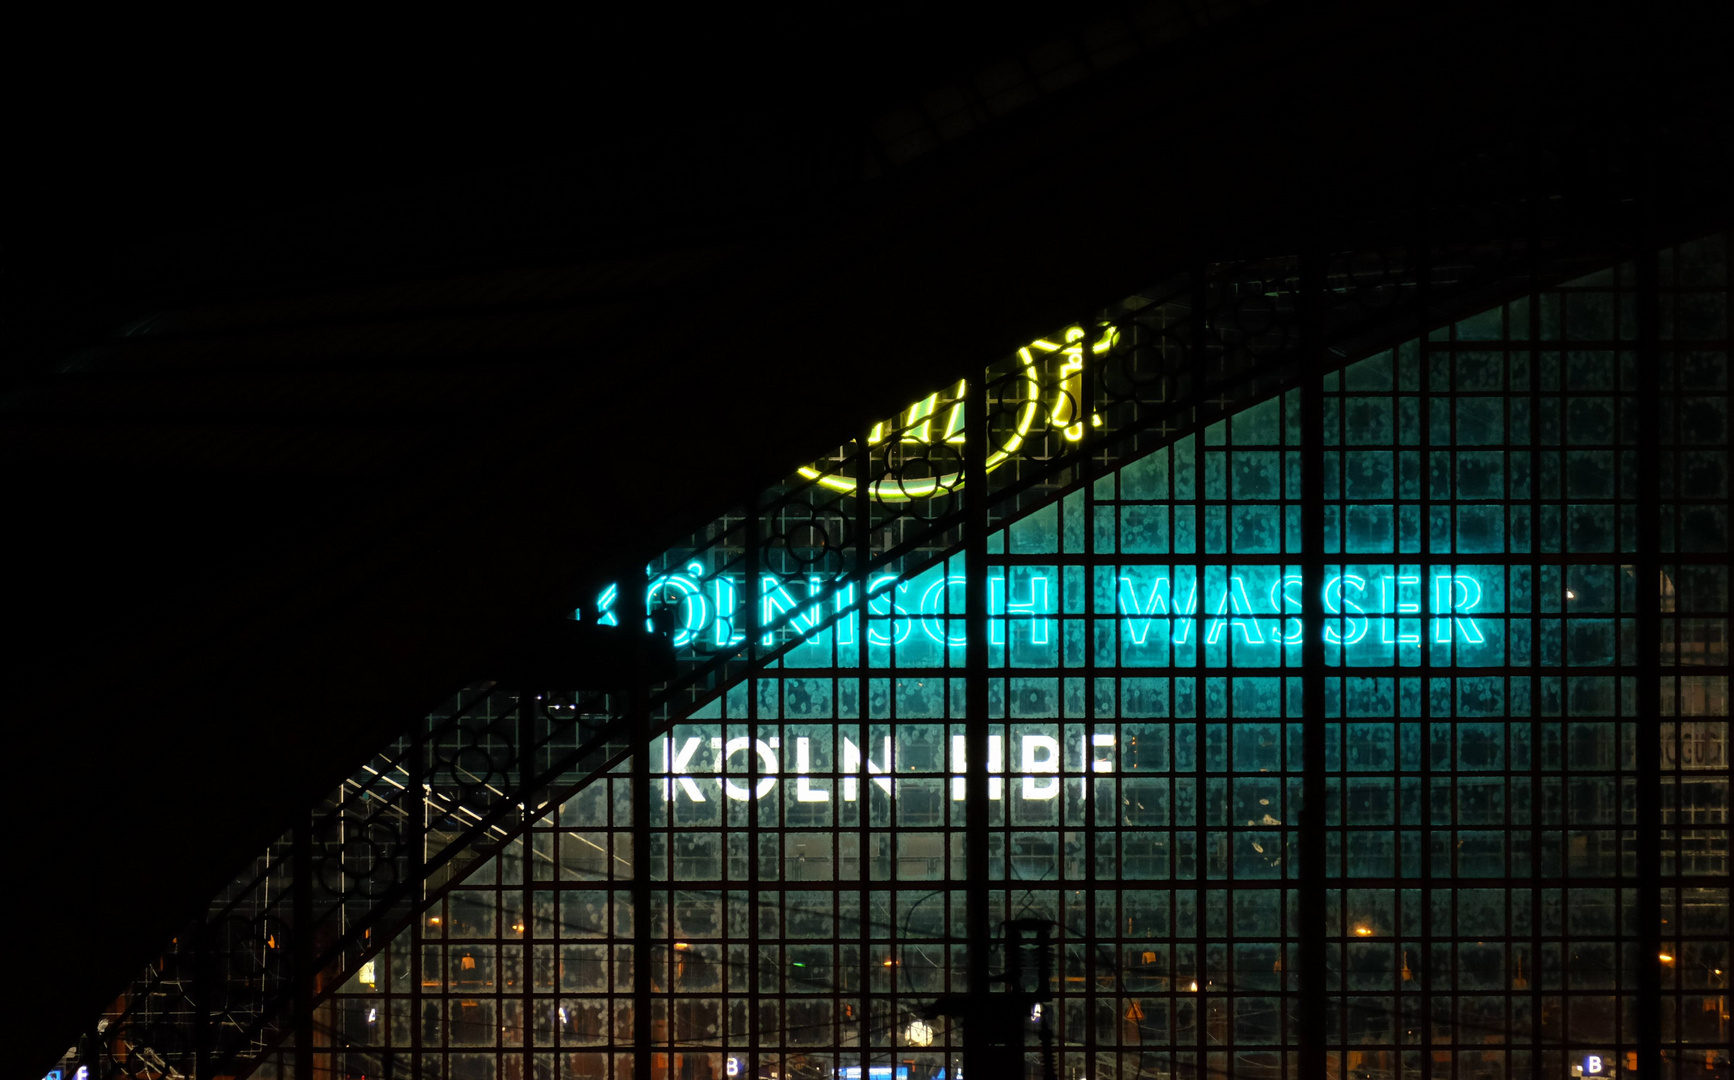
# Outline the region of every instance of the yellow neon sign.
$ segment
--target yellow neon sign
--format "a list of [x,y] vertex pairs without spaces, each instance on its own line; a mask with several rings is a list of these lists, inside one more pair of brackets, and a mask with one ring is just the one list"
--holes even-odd
[[[990,472],[1018,453],[1029,436],[1042,404],[1039,357],[1058,354],[1062,359],[1058,383],[1049,411],[1051,427],[1057,428],[1068,441],[1081,441],[1086,427],[1082,415],[1083,374],[1086,361],[1086,331],[1078,325],[1066,328],[1059,343],[1042,337],[1019,349],[1020,373],[1027,395],[1012,432],[989,454],[984,467]],[[903,411],[901,425],[895,419],[876,423],[869,435],[870,447],[886,442],[889,428],[898,432],[898,443],[925,445],[963,443],[965,380],[958,381],[945,398],[937,391]],[[909,479],[892,476],[869,483],[869,496],[884,502],[909,501],[932,497],[963,485],[961,471],[932,477]],[[855,478],[825,473],[809,466],[798,469],[799,476],[840,494],[856,494],[857,484]],[[1088,345],[1088,354],[1105,354],[1118,342],[1118,330],[1105,326],[1100,339]],[[936,439],[933,432],[935,417],[946,403],[944,430]],[[1092,412],[1087,423],[1094,428],[1102,425],[1101,414]]]
[[[1083,421],[1076,419],[1082,412],[1083,392],[1083,373],[1085,365],[1085,330],[1074,325],[1066,330],[1064,336],[1065,346],[1058,350],[1065,358],[1060,370],[1060,384],[1052,409],[1052,425],[1061,430],[1064,438],[1073,442],[1081,441],[1086,427]],[[1095,354],[1106,353],[1117,340],[1117,331],[1110,327],[1097,342],[1090,346],[1090,351]],[[1092,427],[1101,427],[1102,419],[1099,413],[1092,413],[1089,422]]]

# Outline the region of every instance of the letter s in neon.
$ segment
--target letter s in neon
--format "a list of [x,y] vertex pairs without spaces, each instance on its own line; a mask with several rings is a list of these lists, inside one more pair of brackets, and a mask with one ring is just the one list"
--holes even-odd
[[[1291,574],[1283,576],[1271,586],[1270,595],[1272,607],[1279,613],[1300,611],[1302,606],[1300,591],[1303,582],[1301,576]],[[1301,618],[1291,615],[1281,638],[1282,644],[1301,644],[1304,636],[1304,628]]]
[[1343,645],[1357,644],[1366,635],[1369,625],[1363,607],[1348,595],[1351,588],[1358,594],[1364,594],[1367,582],[1355,575],[1339,575],[1326,580],[1323,599],[1327,614],[1344,615],[1342,622],[1347,632],[1340,631],[1327,621],[1325,629],[1325,638],[1328,643]]
[[[907,640],[913,627],[913,622],[897,602],[897,595],[906,591],[907,586],[896,575],[884,574],[870,580],[867,585],[869,596],[867,602],[868,620],[867,639],[869,644],[882,647],[901,644]],[[876,621],[881,622],[894,614],[899,617],[892,619],[892,635],[888,636],[874,625]],[[879,589],[887,583],[894,583],[890,589]]]

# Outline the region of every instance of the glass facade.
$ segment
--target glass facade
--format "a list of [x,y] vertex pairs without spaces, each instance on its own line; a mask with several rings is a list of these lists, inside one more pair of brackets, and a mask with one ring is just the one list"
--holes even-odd
[[[311,1055],[288,1034],[257,1058],[262,1075],[295,1075],[298,1060],[349,1074],[500,1080],[588,1077],[711,1077],[957,1077],[964,1021],[931,1006],[948,995],[1008,1000],[1007,984],[972,985],[972,913],[996,976],[1022,940],[1029,999],[991,1015],[1001,1034],[1020,1028],[1031,1075],[1100,1078],[1291,1077],[1316,1052],[1333,1078],[1631,1075],[1652,1025],[1667,1076],[1726,1076],[1729,1065],[1728,473],[1730,237],[1722,233],[1559,283],[1532,267],[1497,303],[1414,323],[1357,352],[1322,345],[1377,305],[1351,272],[1319,275],[1327,307],[1308,314],[1296,263],[1132,298],[912,407],[651,565],[644,598],[680,650],[681,677],[637,708],[640,731],[510,819],[468,868],[424,890],[386,944],[353,946],[320,990]],[[535,721],[543,763],[560,758],[543,700],[494,692],[457,729]],[[613,589],[579,616],[608,622],[642,617]],[[430,819],[463,809],[431,783],[408,804]],[[474,753],[465,776],[515,768]],[[1324,933],[1323,970],[1309,971],[1306,948]]]

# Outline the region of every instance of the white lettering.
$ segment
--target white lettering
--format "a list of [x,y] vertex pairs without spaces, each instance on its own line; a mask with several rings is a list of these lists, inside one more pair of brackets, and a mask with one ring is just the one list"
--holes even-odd
[[698,736],[687,738],[679,751],[674,754],[672,761],[668,759],[670,739],[664,738],[664,754],[671,776],[665,783],[665,794],[668,801],[674,801],[674,787],[677,782],[682,792],[693,801],[702,803],[706,801],[701,791],[690,775],[685,775],[690,769],[691,760],[702,743]]
[[[712,737],[713,748],[720,748],[717,763],[717,772],[726,774],[722,777],[723,790],[728,797],[737,801],[746,801],[750,798],[763,798],[775,786],[778,763],[773,748],[763,741],[743,736],[738,736],[723,743],[720,737]],[[726,775],[727,762],[734,754],[749,750],[757,752],[764,773],[774,774],[761,777],[754,792],[736,783]]]
[[[1099,733],[1090,735],[1090,745],[1095,748],[1113,748],[1116,744],[1116,735],[1109,733]],[[1113,768],[1113,756],[1111,750],[1107,758],[1100,758],[1088,755],[1091,759],[1091,770],[1095,772],[1110,772]]]
[[[999,774],[1003,768],[1003,736],[990,735],[988,739],[988,771],[990,775],[988,780],[989,798],[993,800],[1001,800],[1003,792],[1003,777]],[[966,770],[965,735],[953,735],[952,741],[953,776],[952,791],[953,801],[965,801],[966,781],[963,774]]]
[[[861,750],[845,736],[842,740],[842,771],[845,775],[842,781],[842,792],[844,801],[857,801],[859,784],[858,777],[847,774],[859,772],[862,765]],[[865,764],[869,773],[887,773],[892,767],[892,740],[888,734],[883,741],[883,760],[887,763],[883,768],[868,759]],[[888,794],[892,793],[891,780],[887,778],[875,778],[871,781]]]
[[810,802],[829,801],[832,793],[828,790],[815,790],[810,786],[812,782],[807,775],[811,768],[810,737],[798,737],[796,741],[797,761],[797,773],[796,798],[798,802]]
[[1022,737],[1022,765],[1025,775],[1023,779],[1023,798],[1030,800],[1046,800],[1055,798],[1059,794],[1060,782],[1058,775],[1043,779],[1030,773],[1058,773],[1060,766],[1058,740],[1052,736],[1027,734]]

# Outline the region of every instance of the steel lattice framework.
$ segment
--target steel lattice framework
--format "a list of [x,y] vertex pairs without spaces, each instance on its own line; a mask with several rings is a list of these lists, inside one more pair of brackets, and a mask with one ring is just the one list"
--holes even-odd
[[[1589,1056],[1727,1067],[1727,462],[1730,238],[1634,226],[1612,237],[1555,202],[1327,223],[1272,247],[1284,254],[1203,264],[1013,350],[704,526],[582,617],[630,621],[663,607],[674,616],[678,676],[646,693],[607,696],[474,688],[381,753],[260,858],[114,1005],[104,1032],[110,1074],[534,1077],[870,1076],[875,1066],[950,1077],[985,1051],[945,1020],[911,1024],[941,994],[989,994],[1006,923],[1034,917],[1054,925],[1056,964],[1039,1035],[1062,1076],[1560,1076]],[[1396,618],[1388,656],[1356,652],[1343,577],[1440,580],[1499,594],[1481,640],[1408,641]],[[1150,638],[1121,598],[1160,579],[1211,598]],[[1227,598],[1238,580],[1274,585],[1275,648],[1254,652],[1255,614]]]

